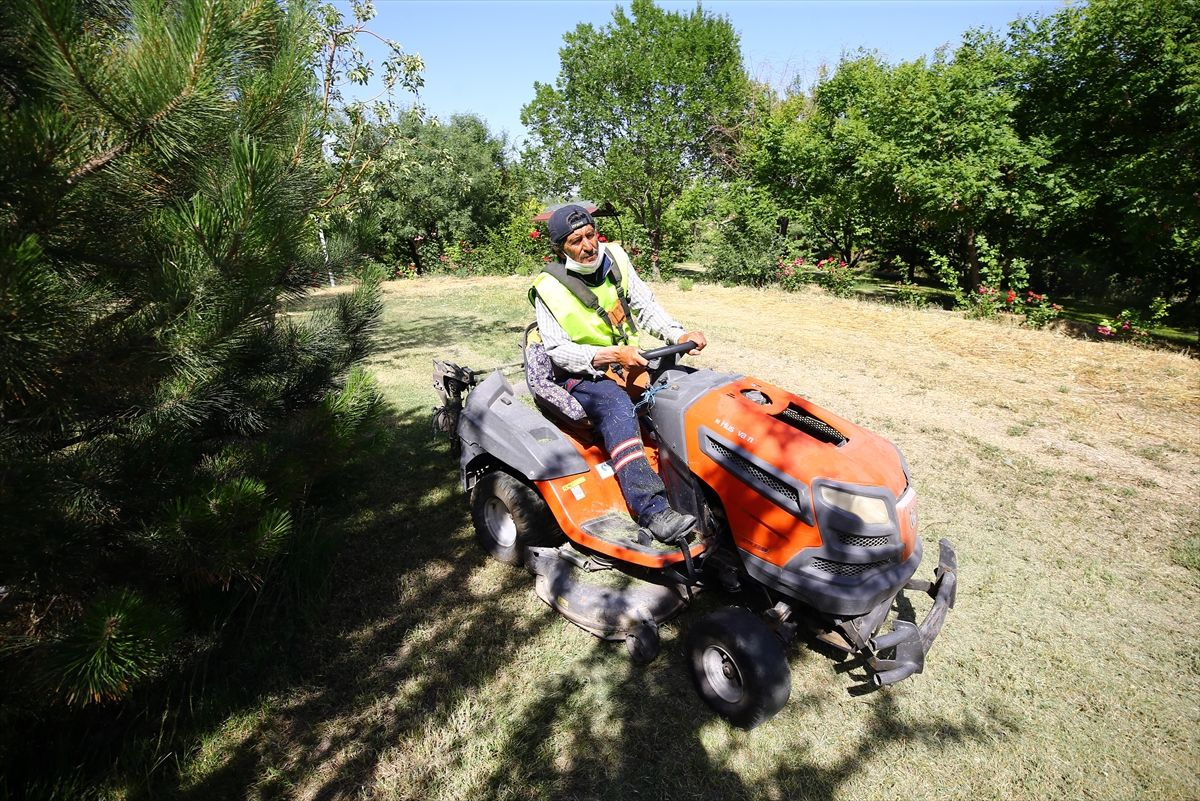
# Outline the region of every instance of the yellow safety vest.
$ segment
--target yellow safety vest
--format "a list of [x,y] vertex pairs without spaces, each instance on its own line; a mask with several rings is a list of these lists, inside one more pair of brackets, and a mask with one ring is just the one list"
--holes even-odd
[[[528,296],[532,305],[538,296],[575,343],[605,347],[619,344],[638,345],[638,333],[627,301],[629,277],[633,270],[626,253],[618,246],[608,243],[606,249],[612,261],[609,272],[600,286],[593,287],[586,285],[577,277],[570,274],[561,263],[549,265],[535,278]],[[618,277],[620,289],[613,279],[615,272]]]

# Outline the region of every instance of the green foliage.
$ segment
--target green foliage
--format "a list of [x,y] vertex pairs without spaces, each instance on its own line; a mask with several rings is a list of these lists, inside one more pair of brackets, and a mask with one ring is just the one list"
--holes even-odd
[[765,190],[743,181],[727,182],[707,182],[694,184],[683,197],[681,219],[693,223],[700,229],[699,256],[711,276],[720,282],[764,286],[776,280],[777,259],[784,245],[776,230],[779,208]]
[[632,0],[630,16],[618,6],[610,24],[598,29],[585,23],[565,35],[560,53],[561,69],[555,85],[535,83],[535,97],[522,111],[522,121],[532,132],[525,157],[551,189],[567,194],[576,189],[599,202],[607,200],[630,212],[635,222],[647,231],[653,255],[663,248],[665,214],[689,184],[713,165],[713,152],[721,148],[724,132],[733,130],[746,103],[748,84],[742,69],[737,34],[728,20],[709,15],[699,7],[687,14],[663,11],[650,0]]
[[952,264],[948,257],[935,251],[929,251],[928,256],[937,277],[942,284],[952,293],[956,307],[962,307],[966,302],[966,296],[962,288],[959,272]]
[[[366,213],[374,222],[374,231],[366,246],[374,258],[395,273],[435,271],[462,256],[463,243],[482,243],[496,230],[511,225],[517,189],[508,176],[503,139],[491,136],[482,120],[474,116],[454,116],[447,125],[436,119],[422,120],[409,116],[393,124],[372,129],[373,142],[364,146],[382,165],[366,189]],[[490,244],[502,249],[507,240]],[[455,246],[460,250],[452,255],[446,250]]]
[[856,273],[845,260],[830,257],[817,262],[815,266],[818,283],[825,287],[828,292],[837,297],[851,297],[854,293],[854,287],[856,280]]
[[1034,328],[1044,328],[1061,314],[1062,308],[1059,304],[1051,302],[1047,296],[1028,291],[1024,303],[1025,325]]
[[78,705],[118,700],[126,696],[130,688],[155,673],[171,652],[178,629],[177,622],[171,614],[155,607],[135,591],[127,588],[112,588],[99,595],[62,635],[49,643],[44,680],[58,685],[54,688],[69,704]]
[[1144,314],[1138,310],[1127,308],[1120,311],[1115,320],[1103,319],[1096,330],[1101,337],[1118,341],[1131,341],[1141,343],[1149,343],[1151,330],[1160,326],[1166,321],[1169,305],[1163,297],[1156,297],[1152,301],[1148,312]]
[[687,277],[683,277],[679,279],[679,289],[683,292],[690,292],[694,286],[694,279]]
[[312,538],[311,511],[346,463],[372,442],[383,411],[378,390],[354,365],[369,352],[380,309],[378,275],[363,269],[364,284],[318,314],[288,312],[309,290],[348,266],[353,233],[331,226],[326,249],[318,233],[331,223],[329,202],[357,192],[353,177],[323,158],[324,123],[334,115],[336,76],[316,81],[312,67],[327,64],[320,42],[348,48],[356,26],[330,34],[303,6],[248,1],[82,4],[66,0],[23,0],[0,8],[0,151],[22,157],[0,161],[0,377],[0,582],[6,597],[0,616],[5,673],[3,730],[18,731],[13,718],[49,703],[44,687],[69,704],[111,703],[127,698],[267,585],[295,546]]
[[1196,213],[1195,187],[1200,185],[1200,161],[1195,156],[1200,127],[1200,13],[1192,0],[1100,0],[1068,7],[1051,16],[1022,20],[1013,26],[1008,49],[1013,62],[1012,85],[1019,88],[1013,114],[1017,130],[1025,137],[1039,137],[1047,143],[1048,190],[1043,197],[1045,212],[1029,233],[1034,257],[1043,261],[1058,286],[1074,292],[1107,293],[1111,288],[1126,289],[1143,298],[1184,296],[1193,305],[1200,290],[1200,218]]
[[925,295],[916,284],[906,279],[901,281],[897,286],[897,300],[901,305],[913,308],[922,308],[927,305]]

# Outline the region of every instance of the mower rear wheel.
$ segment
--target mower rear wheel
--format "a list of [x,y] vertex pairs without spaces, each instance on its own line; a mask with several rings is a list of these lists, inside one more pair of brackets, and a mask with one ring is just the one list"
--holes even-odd
[[791,678],[783,644],[759,617],[742,608],[730,607],[710,613],[691,626],[687,643],[692,678],[699,694],[711,708],[735,726],[749,730],[771,718],[784,706],[790,696]]
[[546,504],[537,491],[509,473],[497,470],[483,475],[471,492],[471,510],[477,539],[485,550],[496,560],[508,564],[517,565],[523,562],[526,548],[536,546],[553,546],[562,542],[563,534]]

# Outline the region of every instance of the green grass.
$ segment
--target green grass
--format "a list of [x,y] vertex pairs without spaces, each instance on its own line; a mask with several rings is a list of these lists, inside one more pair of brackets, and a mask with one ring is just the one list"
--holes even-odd
[[[927,577],[940,536],[956,543],[961,573],[958,602],[921,675],[890,690],[859,696],[850,691],[865,675],[803,637],[789,649],[793,698],[777,718],[750,733],[731,729],[701,703],[689,685],[682,644],[691,619],[732,599],[714,592],[664,629],[663,654],[644,669],[631,665],[622,646],[597,640],[554,614],[533,595],[531,575],[488,560],[476,545],[454,462],[429,427],[431,360],[437,355],[477,369],[517,361],[518,339],[530,312],[521,279],[431,279],[391,285],[372,369],[395,407],[395,443],[330,518],[346,545],[333,564],[328,600],[299,640],[201,715],[148,781],[160,796],[187,798],[608,799],[1125,798],[1190,799],[1200,796],[1199,710],[1190,695],[1200,674],[1200,647],[1192,620],[1200,603],[1194,506],[1200,448],[1185,407],[1171,405],[1163,387],[1189,385],[1200,373],[1189,359],[1029,332],[981,356],[998,332],[955,317],[765,290],[656,287],[681,321],[702,323],[711,343],[699,364],[756,374],[792,388],[898,442],[909,457],[920,496]],[[1089,353],[1096,371],[1118,358],[1158,359],[1181,375],[1117,401],[1058,367]],[[1151,421],[1172,446],[1136,452],[1122,445]],[[145,768],[110,784],[115,797],[139,797],[147,791]],[[1120,414],[1110,414],[1116,402],[1166,404]],[[1058,347],[1042,368],[1020,366]],[[1137,471],[1152,482],[1127,481]]]

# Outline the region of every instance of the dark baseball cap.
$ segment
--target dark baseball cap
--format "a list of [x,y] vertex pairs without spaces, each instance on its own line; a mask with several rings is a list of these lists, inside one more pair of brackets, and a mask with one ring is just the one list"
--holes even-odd
[[555,210],[550,217],[547,224],[549,236],[552,242],[557,245],[562,243],[573,231],[588,225],[594,225],[594,221],[591,215],[584,207],[574,204],[567,204]]

